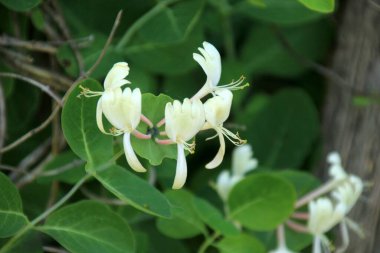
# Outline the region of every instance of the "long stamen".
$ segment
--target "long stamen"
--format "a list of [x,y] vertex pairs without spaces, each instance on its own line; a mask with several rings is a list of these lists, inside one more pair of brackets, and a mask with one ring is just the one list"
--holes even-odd
[[92,91],[88,88],[84,87],[81,85],[78,87],[82,90],[81,92],[78,96],[79,99],[81,96],[88,97],[95,97],[100,96],[104,93],[100,91]]
[[232,81],[231,83],[225,85],[221,85],[217,87],[220,88],[226,88],[230,90],[237,90],[244,89],[244,88],[249,86],[249,83],[247,83],[243,85],[240,85],[244,82],[245,78],[246,77],[242,76],[236,81]]
[[231,142],[235,145],[238,146],[246,143],[247,141],[240,138],[239,134],[237,133],[235,134],[233,133],[229,130],[221,126],[220,128],[224,136]]
[[195,141],[191,142],[193,143],[189,143],[182,141],[184,142],[180,142],[183,144],[184,148],[184,149],[188,151],[192,154],[195,152]]

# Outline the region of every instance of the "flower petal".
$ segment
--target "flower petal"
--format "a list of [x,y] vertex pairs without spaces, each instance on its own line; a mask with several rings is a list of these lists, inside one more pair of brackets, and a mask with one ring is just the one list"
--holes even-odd
[[178,189],[182,188],[185,183],[187,176],[187,166],[183,144],[177,144],[177,159],[176,172],[172,188],[174,189]]
[[130,133],[125,133],[123,139],[124,149],[127,161],[131,168],[137,172],[146,172],[146,169],[142,166],[137,157],[131,145],[130,138]]
[[102,107],[102,103],[101,99],[103,98],[101,98],[98,100],[96,112],[96,117],[97,125],[99,129],[102,133],[107,134],[105,130],[104,129],[102,117],[103,113]]
[[115,64],[114,64],[110,71],[108,73],[105,79],[104,83],[104,87],[106,90],[109,89],[119,88],[121,86],[127,83],[129,83],[129,81],[126,82],[122,81],[129,73],[129,68],[128,63],[124,62],[119,62]]
[[217,153],[217,154],[212,161],[208,163],[205,167],[208,169],[212,169],[215,168],[220,165],[223,160],[225,152],[225,144],[224,137],[221,131],[217,130],[218,135],[220,144],[220,147]]
[[311,252],[316,253],[322,253],[321,248],[321,240],[319,236],[315,236],[314,238],[313,245],[313,251]]

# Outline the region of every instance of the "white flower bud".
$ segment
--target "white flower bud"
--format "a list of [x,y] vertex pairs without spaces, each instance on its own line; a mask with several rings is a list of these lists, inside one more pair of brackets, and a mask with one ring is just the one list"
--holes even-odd
[[232,155],[232,170],[235,175],[243,175],[249,171],[253,170],[257,167],[258,163],[257,159],[253,158],[253,154],[252,147],[248,144],[246,144],[235,148]]
[[229,194],[231,190],[243,177],[240,175],[230,175],[230,172],[226,170],[223,170],[219,175],[216,182],[216,190],[219,195],[224,202],[226,202],[228,198]]
[[105,90],[108,90],[112,89],[119,88],[125,84],[131,83],[129,81],[124,79],[129,73],[129,68],[128,63],[124,62],[120,62],[115,64],[114,64],[110,71],[108,73],[106,77],[104,82],[104,86]]

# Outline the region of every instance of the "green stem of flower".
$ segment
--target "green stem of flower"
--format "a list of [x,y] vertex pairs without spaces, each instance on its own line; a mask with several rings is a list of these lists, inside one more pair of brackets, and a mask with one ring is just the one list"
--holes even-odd
[[169,5],[178,1],[180,0],[169,0],[167,1],[159,2],[158,4],[146,13],[140,18],[131,26],[120,40],[116,47],[116,50],[119,51],[127,45],[131,39],[134,34],[147,22],[158,14],[165,8]]
[[90,178],[91,176],[90,174],[86,174],[83,178],[76,183],[67,194],[51,207],[44,212],[33,220],[26,226],[22,229],[13,237],[0,249],[0,253],[4,253],[8,251],[17,240],[30,230],[38,223],[44,219],[57,209],[63,205],[83,184],[86,180]]
[[199,249],[198,248],[198,253],[205,253],[209,246],[211,246],[214,242],[220,235],[218,232],[214,232],[214,234],[207,238],[206,239],[201,245]]

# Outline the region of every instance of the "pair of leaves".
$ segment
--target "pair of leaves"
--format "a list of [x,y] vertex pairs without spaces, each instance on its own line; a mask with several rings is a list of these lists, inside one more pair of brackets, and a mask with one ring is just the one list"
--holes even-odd
[[81,91],[80,86],[85,87],[93,91],[101,91],[102,87],[96,80],[88,79],[79,83],[70,94],[64,107],[62,114],[62,125],[64,134],[68,143],[71,148],[79,157],[87,162],[86,168],[89,173],[93,174],[98,181],[106,188],[122,200],[145,212],[162,217],[170,217],[170,207],[166,198],[155,188],[132,172],[115,164],[111,160],[113,156],[113,141],[112,136],[102,134],[97,126],[95,117],[96,113],[97,98],[78,97]]

